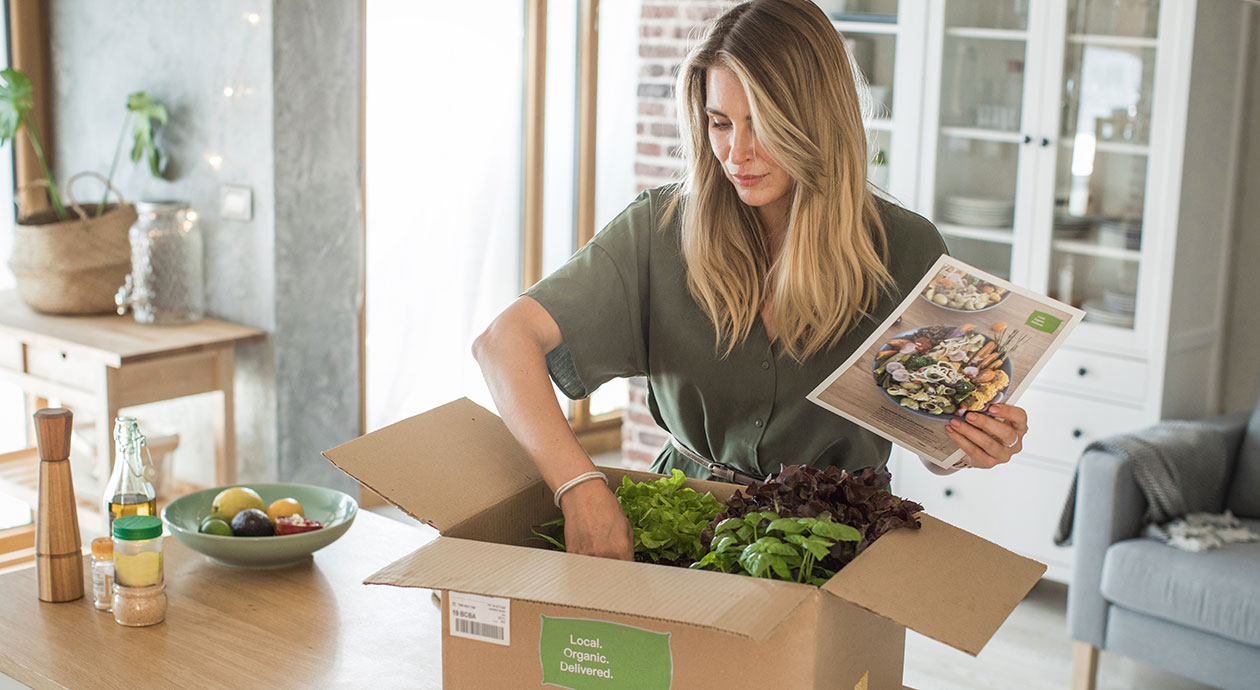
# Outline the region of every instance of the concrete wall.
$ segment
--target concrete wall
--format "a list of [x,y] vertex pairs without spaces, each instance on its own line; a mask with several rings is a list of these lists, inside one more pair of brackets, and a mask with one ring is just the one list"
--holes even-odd
[[[268,0],[53,0],[50,4],[51,46],[55,89],[53,138],[57,172],[62,178],[81,170],[106,171],[123,118],[126,94],[144,89],[168,106],[172,119],[158,139],[172,161],[163,180],[124,159],[114,180],[127,199],[187,198],[199,213],[204,237],[209,315],[265,329],[271,334],[266,343],[238,349],[236,386],[239,472],[242,481],[289,479],[347,487],[352,483],[320,456],[319,451],[358,435],[358,322],[350,320],[358,287],[357,162],[358,17],[356,3],[272,2]],[[145,407],[136,414],[180,434],[182,444],[175,458],[177,474],[208,484],[214,453],[208,415],[218,396],[208,395]],[[254,218],[249,223],[219,219],[217,204],[221,184],[249,185],[254,192]],[[96,198],[100,186],[84,180],[81,196]]]
[[275,225],[276,356],[279,476],[297,481],[348,487],[356,484],[320,456],[320,452],[358,436],[360,411],[358,291],[362,251],[361,214],[358,180],[359,54],[358,3],[351,0],[287,0],[275,3],[274,57]]

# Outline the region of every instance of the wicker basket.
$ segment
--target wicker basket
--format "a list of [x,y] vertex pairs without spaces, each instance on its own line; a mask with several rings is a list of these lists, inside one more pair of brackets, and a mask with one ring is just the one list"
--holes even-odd
[[74,217],[59,222],[51,209],[22,217],[16,225],[12,254],[8,264],[16,279],[19,296],[32,309],[44,313],[78,315],[113,313],[116,309],[115,295],[131,268],[129,229],[137,218],[134,207],[124,202],[109,205],[99,218],[95,217],[97,204],[78,205],[66,189]]

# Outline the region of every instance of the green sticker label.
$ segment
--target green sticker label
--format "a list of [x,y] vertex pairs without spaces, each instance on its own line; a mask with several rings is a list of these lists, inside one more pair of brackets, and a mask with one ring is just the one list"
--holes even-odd
[[1062,323],[1061,319],[1040,311],[1034,311],[1026,321],[1027,325],[1044,332],[1049,333],[1054,333]]
[[586,619],[543,616],[540,637],[540,660],[543,672],[543,684],[574,690],[669,690],[672,682],[672,656],[669,633],[662,633],[610,622]]

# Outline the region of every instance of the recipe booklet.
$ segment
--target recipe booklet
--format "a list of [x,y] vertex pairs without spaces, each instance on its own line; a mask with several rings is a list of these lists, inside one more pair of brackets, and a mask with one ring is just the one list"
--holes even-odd
[[860,348],[808,396],[809,400],[946,468],[954,466],[965,454],[944,430],[951,419],[973,411],[986,414],[991,404],[1014,404],[1053,353],[1084,316],[1084,311],[1012,284],[943,254],[908,296]]

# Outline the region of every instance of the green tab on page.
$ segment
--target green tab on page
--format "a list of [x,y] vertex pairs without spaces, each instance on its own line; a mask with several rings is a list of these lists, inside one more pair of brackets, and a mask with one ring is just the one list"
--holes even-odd
[[670,635],[611,622],[586,619],[543,616],[539,644],[544,684],[572,690],[669,690],[672,683],[672,652],[670,646]]
[[1026,324],[1038,330],[1048,333],[1054,333],[1062,323],[1061,319],[1040,311],[1034,311],[1027,320]]

